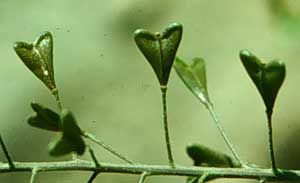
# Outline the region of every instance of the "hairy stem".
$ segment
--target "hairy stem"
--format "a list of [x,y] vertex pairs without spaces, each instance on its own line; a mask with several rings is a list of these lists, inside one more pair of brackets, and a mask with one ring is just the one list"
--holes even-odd
[[93,135],[89,133],[85,132],[83,132],[82,135],[87,138],[94,142],[106,150],[110,152],[119,158],[126,162],[130,164],[134,164],[133,162],[128,159],[123,155],[118,152],[107,145],[103,142],[98,139]]
[[225,132],[225,131],[218,118],[211,104],[207,104],[209,105],[206,105],[208,110],[210,113],[217,127],[225,142],[231,151],[233,155],[238,162],[242,167],[248,167],[245,165],[247,164],[243,162],[239,156],[237,152],[233,146]]
[[1,133],[0,136],[0,144],[4,153],[5,156],[9,164],[10,169],[14,169],[15,167],[13,162],[6,147],[3,139],[2,138]]
[[76,161],[50,162],[14,162],[15,166],[15,169],[10,169],[8,163],[0,163],[0,173],[19,172],[30,172],[36,167],[40,172],[59,171],[89,171],[93,172],[98,171],[102,173],[108,173],[131,174],[140,175],[145,172],[147,172],[151,175],[160,176],[189,176],[198,177],[202,175],[206,172],[209,172],[209,176],[216,178],[235,178],[250,179],[259,180],[263,179],[267,181],[289,181],[300,182],[300,170],[281,170],[281,174],[274,174],[272,169],[248,168],[224,168],[202,167],[191,167],[176,166],[176,169],[169,166],[157,165],[118,164],[102,163],[100,167],[96,167],[93,161],[78,160]]
[[269,149],[270,157],[271,165],[272,169],[275,174],[278,173],[279,173],[277,168],[276,165],[275,160],[275,156],[273,144],[273,138],[272,121],[272,115],[271,113],[267,113],[268,123],[268,129],[269,145]]
[[166,102],[167,95],[166,97],[167,90],[167,86],[161,86],[162,99],[163,107],[163,117],[164,129],[166,145],[168,157],[169,163],[170,166],[174,168],[175,166],[174,160],[172,154],[171,144],[170,141],[168,125],[167,108],[167,100]]

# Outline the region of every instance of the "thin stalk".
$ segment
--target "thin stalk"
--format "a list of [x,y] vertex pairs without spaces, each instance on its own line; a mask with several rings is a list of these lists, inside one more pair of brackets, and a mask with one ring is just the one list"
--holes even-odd
[[146,177],[150,175],[148,172],[143,172],[141,175],[138,183],[144,183],[146,179]]
[[97,159],[97,158],[93,150],[91,150],[93,149],[89,147],[89,152],[92,159],[95,164],[96,167],[100,167],[101,166],[98,160]]
[[89,139],[100,146],[106,150],[110,152],[119,158],[126,162],[130,164],[134,164],[133,162],[128,159],[123,155],[113,149],[107,145],[103,142],[99,140],[93,135],[89,133],[85,132],[83,132],[82,135],[87,138]]
[[5,156],[8,162],[10,169],[15,169],[15,166],[11,158],[5,145],[4,140],[3,141],[1,134],[0,137],[0,143],[3,150]]
[[78,156],[74,151],[72,154],[72,160],[76,161],[77,159],[78,161]]
[[199,177],[198,183],[204,183],[209,174],[208,172],[204,172],[200,178]]
[[[90,146],[89,148],[89,152],[92,159],[94,163],[96,168],[99,167],[100,167],[100,163],[98,161],[94,152]],[[100,172],[98,171],[94,171],[90,178],[89,177],[88,183],[92,183],[96,178]]]
[[167,152],[168,156],[169,164],[171,167],[175,168],[175,165],[174,160],[172,154],[170,139],[169,134],[168,125],[167,108],[166,94],[167,92],[167,86],[161,86],[162,99],[163,107],[163,117],[164,129],[165,137]]
[[51,91],[53,95],[54,96],[58,107],[61,112],[62,108],[62,104],[60,98],[59,92],[58,88],[56,88]]
[[30,181],[30,183],[34,183],[35,182],[38,171],[38,169],[34,168],[32,171]]
[[242,167],[247,167],[245,163],[242,161],[237,152],[233,146],[225,132],[225,131],[218,118],[211,104],[207,104],[209,105],[206,105],[208,110],[210,113],[217,127],[225,142],[231,151],[233,155],[238,162]]
[[195,183],[197,180],[197,183],[203,183],[205,181],[209,174],[207,173],[209,172],[204,172],[201,176],[197,177],[195,177],[187,182],[188,183]]
[[100,172],[98,171],[94,171],[94,172],[89,179],[87,183],[92,183],[96,178]]
[[193,183],[198,180],[199,180],[199,177],[194,177],[194,178],[188,181],[187,183]]
[[258,181],[260,182],[258,183],[266,183],[266,180],[262,179]]
[[273,144],[273,138],[272,121],[272,114],[268,113],[267,112],[268,124],[268,129],[269,145],[269,149],[270,157],[271,165],[272,169],[275,174],[279,172],[276,166],[275,160],[275,156]]

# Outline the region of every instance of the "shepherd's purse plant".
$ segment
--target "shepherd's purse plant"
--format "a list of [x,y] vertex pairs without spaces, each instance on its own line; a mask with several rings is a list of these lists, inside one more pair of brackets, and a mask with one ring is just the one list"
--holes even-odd
[[[146,177],[155,176],[185,176],[187,183],[201,183],[221,178],[231,178],[254,179],[260,182],[279,181],[300,181],[300,170],[288,170],[277,167],[273,141],[272,116],[276,98],[285,78],[286,72],[285,64],[279,60],[273,60],[269,62],[264,62],[248,50],[240,50],[239,55],[241,63],[257,89],[265,105],[266,123],[268,130],[270,168],[261,168],[253,162],[249,163],[242,159],[235,149],[213,107],[213,101],[208,92],[205,62],[204,58],[196,57],[189,63],[176,55],[183,35],[183,26],[179,23],[172,23],[161,32],[153,33],[143,29],[139,29],[134,32],[133,37],[137,47],[151,66],[157,78],[161,93],[162,107],[162,125],[165,138],[157,145],[165,145],[168,164],[164,165],[152,165],[137,163],[105,143],[94,135],[81,128],[79,123],[70,109],[66,109],[60,99],[59,89],[56,84],[53,60],[53,35],[49,32],[43,32],[31,43],[18,41],[14,45],[15,52],[27,68],[49,89],[57,104],[57,111],[37,102],[30,103],[33,113],[27,119],[27,123],[31,126],[42,130],[56,132],[57,137],[48,144],[49,155],[56,157],[72,154],[72,160],[52,162],[16,162],[9,152],[0,133],[0,144],[7,162],[0,163],[0,173],[21,172],[32,172],[28,182],[34,183],[39,172],[56,171],[91,171],[91,176],[86,182],[93,182],[99,173],[139,174],[136,183],[152,182]],[[194,162],[193,166],[184,166],[177,164],[173,156],[172,139],[173,134],[169,134],[169,121],[167,109],[167,96],[169,76],[173,67],[186,87],[204,105],[211,116],[217,128],[232,154],[232,156],[216,151],[197,142],[187,145],[186,153]],[[98,161],[91,142],[105,149],[124,162],[124,164],[120,164]],[[79,159],[86,152],[90,154],[91,161]]]

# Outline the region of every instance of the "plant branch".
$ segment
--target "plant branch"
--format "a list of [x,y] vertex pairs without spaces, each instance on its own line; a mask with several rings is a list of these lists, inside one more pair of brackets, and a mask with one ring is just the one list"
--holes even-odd
[[103,142],[98,139],[93,135],[87,132],[82,132],[82,135],[87,138],[89,139],[103,148],[110,152],[124,161],[130,164],[134,164],[133,162],[128,159],[123,155],[118,152],[107,145]]
[[0,144],[3,150],[5,156],[9,164],[10,169],[14,169],[15,167],[13,162],[10,156],[6,147],[3,139],[2,138],[1,133],[0,135]]
[[169,163],[170,166],[174,168],[175,166],[175,165],[172,153],[171,144],[169,134],[168,126],[167,109],[166,95],[167,91],[167,86],[161,86],[162,99],[163,105],[163,118],[164,126],[165,138],[167,151]]
[[199,177],[195,177],[193,178],[186,183],[193,183],[198,180],[199,180]]
[[58,107],[61,112],[62,108],[62,102],[61,102],[58,88],[56,88],[51,91],[51,92],[53,96],[54,96]]
[[100,167],[101,166],[98,160],[97,159],[97,158],[93,150],[91,150],[93,149],[89,147],[89,152],[92,159],[96,167]]
[[34,183],[36,179],[36,177],[38,173],[38,169],[37,168],[33,168],[32,171],[30,181],[30,183]]
[[[94,155],[94,151],[89,147],[89,152],[92,159],[95,165],[95,167],[100,167],[100,164],[97,159],[95,153]],[[88,183],[92,183],[95,178],[96,180],[96,178],[100,172],[98,171],[94,171],[94,172],[91,176],[88,181]]]
[[91,177],[89,179],[87,183],[92,183],[96,178],[100,172],[96,171],[91,175]]
[[141,175],[138,183],[144,183],[146,179],[146,177],[150,175],[148,172],[143,172]]
[[208,110],[210,113],[214,121],[222,136],[225,142],[231,151],[236,160],[238,161],[241,166],[246,167],[247,167],[246,163],[243,162],[239,156],[237,152],[233,146],[225,132],[225,131],[222,126],[213,108],[211,104],[207,104],[209,105],[206,105]]
[[200,177],[196,177],[187,182],[189,183],[193,183],[197,181],[197,183],[203,183],[205,181],[209,174],[207,173],[209,172],[204,172]]
[[259,183],[263,183],[267,182],[263,179],[259,180]]
[[199,180],[198,179],[198,183],[204,183],[204,182],[208,176],[210,174],[208,172],[204,172],[201,176]]
[[271,112],[269,116],[269,113],[267,113],[268,123],[268,129],[269,145],[269,150],[270,156],[271,166],[274,173],[278,173],[278,172],[275,161],[275,157],[273,143],[273,137],[272,122],[272,114]]
[[300,182],[300,170],[280,170],[280,174],[274,174],[272,169],[251,168],[223,168],[201,167],[192,167],[176,166],[176,169],[169,166],[161,165],[141,165],[121,164],[101,163],[101,167],[95,167],[94,161],[77,160],[75,161],[47,162],[14,162],[15,165],[15,169],[11,169],[8,163],[0,163],[0,173],[19,172],[32,172],[33,169],[37,169],[41,172],[58,171],[98,171],[102,173],[134,174],[139,175],[143,174],[144,172],[148,172],[149,174],[157,176],[161,175],[176,176],[192,176],[197,177],[202,176],[205,172],[209,172],[209,176],[216,178],[233,178],[254,179],[259,180],[263,179],[267,181],[291,181]]

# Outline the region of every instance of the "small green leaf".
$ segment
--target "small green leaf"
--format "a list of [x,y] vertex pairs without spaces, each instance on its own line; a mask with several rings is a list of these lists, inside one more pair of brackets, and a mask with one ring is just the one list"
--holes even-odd
[[52,36],[50,32],[43,32],[31,43],[29,44],[25,42],[16,42],[14,45],[14,49],[19,57],[28,68],[47,86],[51,91],[55,89],[56,88],[55,79],[54,81],[53,59],[53,40]]
[[81,137],[82,133],[82,132],[75,119],[72,113],[68,110],[64,109],[61,113],[61,119],[63,124],[62,126],[63,134],[68,138],[73,139],[71,138],[76,138]]
[[[194,166],[213,167],[221,167],[240,168],[240,164],[233,159],[229,156],[221,152],[216,151],[204,146],[200,144],[191,144],[186,147],[187,154],[188,154],[190,158],[194,161]],[[192,177],[188,177],[186,182],[191,183],[198,183],[199,179],[199,178]],[[209,176],[205,179],[204,183],[205,182],[212,180],[217,178],[213,176]]]
[[285,71],[286,73],[285,65],[282,61],[276,60],[274,60],[268,63],[264,63],[260,60],[254,55],[250,52],[246,50],[242,50],[240,53],[240,58],[248,74],[256,86],[264,102],[268,116],[271,116],[273,111],[273,107],[275,102],[276,97],[285,77]]
[[190,144],[192,145],[188,145],[186,149],[188,155],[193,159],[194,163],[195,166],[199,166],[216,167],[240,167],[239,163],[235,162],[231,157],[221,152],[218,152],[202,145],[198,144]]
[[161,85],[163,86],[167,85],[170,73],[179,44],[181,40],[182,34],[182,25],[178,23],[173,23],[166,27],[162,33],[156,33],[154,34],[148,31],[143,29],[139,29],[134,32],[134,38],[137,45],[152,67]]
[[76,146],[73,141],[71,141],[66,138],[61,137],[56,139],[51,142],[50,141],[49,148],[49,154],[52,156],[60,156],[68,154],[74,151],[74,150]]
[[45,107],[38,103],[32,102],[31,105],[32,109],[36,112],[33,115],[29,116],[27,120],[29,125],[39,128],[52,131],[60,131],[61,129],[61,122],[59,114]]
[[84,152],[86,147],[81,135],[82,135],[81,129],[79,127],[73,115],[70,111],[66,110],[63,110],[61,114],[62,125],[62,129],[63,133],[61,138],[57,139],[49,144],[49,149],[50,155],[55,156],[61,156],[67,154],[71,152],[75,152],[79,155],[82,155]]
[[177,57],[176,57],[174,65],[174,67],[177,73],[184,83],[189,89],[202,103],[206,105],[210,103],[210,102],[207,89],[206,76],[205,61],[201,58],[194,58],[192,64],[190,65],[186,64],[184,61]]

